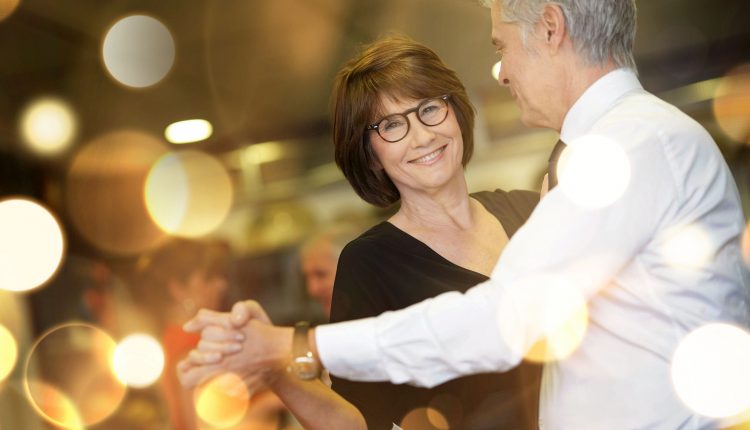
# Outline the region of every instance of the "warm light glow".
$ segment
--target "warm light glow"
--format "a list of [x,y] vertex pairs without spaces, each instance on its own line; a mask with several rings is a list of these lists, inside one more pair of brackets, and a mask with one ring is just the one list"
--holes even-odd
[[196,391],[195,398],[196,413],[205,423],[218,428],[226,428],[234,426],[243,419],[248,410],[250,394],[244,382],[239,376],[230,373],[219,376],[213,379]]
[[102,47],[102,58],[107,70],[114,79],[123,84],[130,87],[140,88],[152,86],[162,80],[172,68],[175,57],[175,46],[173,38],[170,32],[163,23],[153,17],[141,15],[132,15],[117,21],[106,34]]
[[21,116],[20,123],[21,136],[26,144],[34,153],[45,156],[57,155],[70,147],[77,130],[77,120],[71,107],[61,99],[48,97],[35,100],[25,107]]
[[133,334],[122,340],[116,347],[113,358],[113,370],[120,381],[131,387],[142,388],[153,384],[160,376],[164,367],[165,357],[161,346],[153,337],[143,334]]
[[448,430],[450,427],[448,421],[437,409],[429,408],[417,408],[406,414],[399,425],[405,430],[413,429],[424,430]]
[[27,389],[34,408],[42,417],[56,426],[72,430],[84,430],[86,427],[78,409],[72,400],[54,386],[40,381],[28,381],[27,385]]
[[149,169],[167,150],[165,145],[160,139],[142,132],[126,130],[106,134],[85,145],[74,157],[70,165],[66,183],[67,208],[74,225],[85,239],[103,251],[117,255],[135,255],[160,245],[168,237],[151,219],[145,204],[144,189]]
[[112,415],[119,407],[126,394],[126,387],[114,375],[110,366],[116,344],[107,333],[93,326],[80,323],[71,323],[51,329],[43,334],[33,345],[26,362],[24,370],[24,387],[30,403],[39,415],[56,425],[71,429],[77,429],[95,425]]
[[712,259],[714,246],[709,235],[703,227],[692,224],[673,229],[667,233],[665,241],[661,247],[661,252],[667,262],[674,267],[691,268],[697,269],[703,267]]
[[27,291],[43,285],[55,274],[62,260],[64,251],[64,240],[61,228],[54,216],[45,208],[33,201],[22,199],[8,199],[0,202],[0,262],[0,289],[11,291]]
[[510,298],[501,302],[499,315],[515,315],[517,319],[509,323],[506,316],[498,324],[503,339],[509,347],[519,355],[530,361],[544,363],[558,360],[568,357],[580,346],[588,328],[588,309],[586,301],[582,293],[570,283],[558,277],[548,276],[534,276],[519,283],[509,290]]
[[172,123],[165,130],[165,138],[170,142],[176,144],[180,144],[196,142],[204,140],[210,137],[213,132],[213,128],[210,122],[202,119],[194,119]]
[[179,236],[198,237],[211,232],[223,222],[231,208],[234,190],[227,171],[219,161],[205,153],[190,150],[170,153],[161,158],[152,168],[147,179],[145,189],[145,199],[148,210],[155,223],[166,232]]
[[713,102],[713,112],[716,119],[723,132],[733,140],[741,143],[750,144],[750,63],[735,67],[723,78],[717,87]]
[[674,354],[672,364],[672,375],[674,386],[679,396],[686,405],[699,414],[711,417],[730,417],[741,413],[750,407],[750,334],[740,328],[726,324],[715,323],[706,325],[692,332],[683,339]]
[[501,61],[497,61],[493,66],[491,70],[491,74],[493,78],[495,81],[499,81],[499,77],[501,70]]
[[19,4],[20,0],[0,0],[0,21],[4,20],[12,14],[15,10]]
[[243,164],[252,164],[257,165],[274,161],[282,158],[284,154],[283,146],[277,142],[264,142],[251,145],[244,149],[242,156],[242,160]]
[[0,325],[0,383],[8,376],[15,366],[18,356],[18,347],[15,339],[10,331],[1,324]]
[[746,266],[750,269],[750,224],[748,224],[743,234],[741,241],[741,249],[743,260]]
[[567,143],[567,148],[562,152],[558,166],[558,175],[559,185],[565,194],[575,203],[585,208],[593,209],[607,206],[618,200],[623,194],[629,184],[631,172],[629,159],[622,148],[615,142],[608,138],[594,135],[588,135]]

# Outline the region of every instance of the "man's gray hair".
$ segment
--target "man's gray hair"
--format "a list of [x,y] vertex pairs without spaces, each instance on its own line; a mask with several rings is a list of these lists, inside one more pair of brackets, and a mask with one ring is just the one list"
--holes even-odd
[[633,54],[633,48],[636,30],[636,9],[635,0],[479,0],[483,5],[489,6],[495,1],[501,8],[500,20],[510,23],[519,23],[524,43],[540,18],[544,7],[548,4],[558,5],[564,13],[567,29],[574,47],[588,65],[602,65],[611,60],[619,67],[626,67],[636,70]]

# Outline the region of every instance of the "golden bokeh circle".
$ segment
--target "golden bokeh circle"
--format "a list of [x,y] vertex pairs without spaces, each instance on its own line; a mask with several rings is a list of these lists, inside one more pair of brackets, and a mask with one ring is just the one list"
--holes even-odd
[[56,426],[68,429],[81,429],[101,422],[110,416],[118,409],[126,394],[126,386],[119,381],[112,370],[112,359],[116,345],[113,339],[102,330],[92,325],[81,323],[68,323],[48,330],[35,341],[26,360],[23,378],[24,390],[31,405],[42,418]]

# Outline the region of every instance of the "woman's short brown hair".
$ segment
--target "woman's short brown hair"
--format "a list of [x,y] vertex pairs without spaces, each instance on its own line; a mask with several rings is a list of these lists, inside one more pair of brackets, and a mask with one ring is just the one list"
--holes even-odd
[[399,191],[378,163],[373,151],[365,128],[384,114],[380,97],[407,98],[416,100],[448,94],[464,140],[462,162],[465,167],[473,152],[474,109],[469,100],[464,87],[453,70],[447,67],[431,49],[408,38],[391,36],[379,40],[364,48],[360,54],[345,64],[336,77],[332,94],[333,139],[335,148],[335,161],[353,188],[363,200],[380,207],[387,207],[401,199]]

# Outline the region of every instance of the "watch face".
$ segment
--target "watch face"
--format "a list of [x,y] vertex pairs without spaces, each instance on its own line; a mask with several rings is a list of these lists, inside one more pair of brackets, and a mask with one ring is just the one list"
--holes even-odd
[[319,375],[319,367],[313,358],[305,356],[295,357],[292,367],[293,372],[299,379],[309,380],[317,378]]

